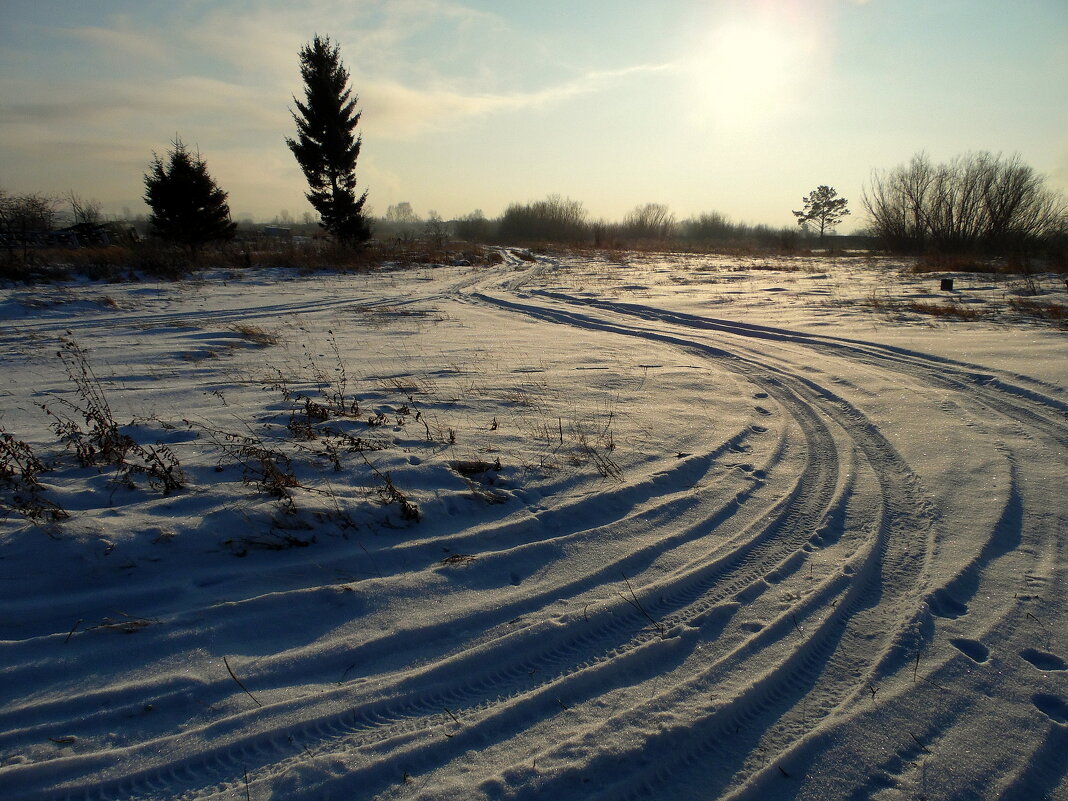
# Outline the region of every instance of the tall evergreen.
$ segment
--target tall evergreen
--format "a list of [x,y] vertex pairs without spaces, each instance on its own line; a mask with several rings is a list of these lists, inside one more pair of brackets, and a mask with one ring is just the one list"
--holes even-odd
[[204,161],[198,153],[191,153],[182,141],[176,138],[165,163],[154,153],[149,173],[144,176],[146,191],[144,199],[152,211],[149,220],[151,232],[166,241],[182,245],[195,252],[207,242],[230,240],[233,236],[237,225],[232,221],[226,193],[220,189],[208,172]]
[[317,36],[300,51],[301,74],[305,87],[305,102],[294,99],[298,112],[291,112],[297,128],[297,139],[285,138],[305,175],[310,191],[305,195],[322,219],[320,225],[342,242],[352,245],[362,244],[371,236],[369,222],[362,212],[368,192],[356,197],[355,167],[361,146],[361,137],[353,134],[362,114],[356,111],[357,97],[352,96],[348,85],[350,76],[341,61],[339,46],[326,37]]

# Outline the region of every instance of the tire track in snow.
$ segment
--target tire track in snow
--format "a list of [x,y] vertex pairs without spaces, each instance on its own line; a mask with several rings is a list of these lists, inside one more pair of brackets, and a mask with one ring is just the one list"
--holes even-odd
[[[885,583],[882,568],[886,555],[873,545],[861,563],[863,570],[859,571],[873,574],[868,581],[863,582],[864,592],[849,589],[846,596],[853,595],[852,599],[838,606],[832,618],[836,621],[840,618],[849,619],[863,612],[871,603],[864,598],[864,593],[881,593]],[[809,648],[810,654],[807,659],[800,659],[801,663],[809,666],[809,675],[819,676],[824,670],[824,666],[835,654],[834,643],[843,635],[833,624],[827,623],[821,626],[821,631],[829,633],[818,638],[814,637],[811,641],[818,644]],[[911,491],[907,490],[887,492],[885,487],[882,495],[884,507],[889,507],[893,515],[884,515],[880,518],[883,522],[892,518],[898,527],[902,526],[901,521],[907,519],[906,508],[911,507],[922,506]],[[880,461],[901,462],[884,441],[879,441],[873,434],[869,439],[867,456],[876,466],[875,472],[883,483],[887,483],[887,469],[879,470]],[[819,422],[819,418],[814,414],[808,401],[797,399],[792,403],[785,401],[787,406],[802,421],[806,420]],[[353,782],[358,782],[358,786],[370,790],[376,783],[371,776],[378,775],[378,771],[372,768],[342,780],[343,787]],[[422,767],[427,767],[426,763],[436,761],[426,751],[430,749],[436,751],[445,751],[444,747],[427,746],[421,749],[417,747],[413,750],[423,758],[415,760]],[[832,440],[830,453],[825,450],[815,464],[837,463],[837,454]],[[774,687],[771,692],[763,694],[763,698],[779,699],[792,693],[789,688]],[[767,388],[778,387],[778,400],[784,403],[782,378],[767,379]],[[889,539],[890,525],[883,523],[878,540],[885,550]],[[865,664],[871,646],[865,643],[858,647],[864,654],[854,654],[854,660]],[[755,709],[759,711],[763,709],[762,702],[741,705],[747,707],[750,713]],[[498,732],[503,726],[501,719],[494,719],[489,728]],[[785,550],[795,554],[803,538],[796,542],[792,542]],[[636,764],[632,753],[620,761],[628,765]],[[751,716],[743,711],[734,716],[734,721]],[[778,641],[779,636],[769,636],[762,638],[770,643]],[[623,766],[617,763],[610,772],[619,775],[616,769]],[[541,786],[534,795],[539,795],[548,788]],[[898,498],[898,503],[888,503],[887,498]],[[764,531],[774,531],[779,527],[774,524]],[[861,426],[867,431],[866,421],[861,418]],[[821,394],[817,396],[826,400],[826,393],[820,390]],[[773,676],[773,680],[782,674],[777,670]],[[909,582],[899,582],[904,587],[910,586]],[[810,426],[806,429],[810,434],[814,427]],[[768,566],[768,562],[763,560],[762,565]],[[855,587],[857,582],[851,582],[850,586]],[[819,453],[819,448],[814,448],[813,452]],[[692,346],[696,343],[680,343]],[[806,527],[800,525],[795,531]],[[552,788],[553,793],[560,788]],[[908,475],[906,470],[901,475]],[[780,620],[780,627],[785,624]],[[443,753],[439,759],[445,758]],[[806,386],[801,382],[800,387]],[[902,498],[907,502],[901,503]]]
[[584,306],[654,322],[667,323],[685,328],[736,335],[741,338],[797,344],[818,353],[843,356],[853,361],[911,375],[937,386],[962,391],[965,398],[981,398],[987,401],[990,409],[1016,421],[1037,426],[1062,445],[1068,446],[1068,399],[1061,388],[1023,375],[1000,379],[984,368],[961,361],[867,341],[807,333],[767,326],[709,318],[636,304],[583,298],[542,290],[534,290],[529,294],[576,306]]
[[[536,291],[532,293],[573,305],[586,306],[638,317],[644,320],[667,322],[688,327],[784,342],[799,343],[817,352],[845,356],[861,363],[908,374],[937,387],[956,391],[963,402],[977,407],[981,417],[993,414],[1014,424],[1018,438],[1030,439],[1033,432],[1043,439],[1054,458],[1068,448],[1068,403],[1061,399],[1062,389],[1026,376],[1015,376],[1008,380],[1000,379],[989,371],[968,363],[890,346],[751,324],[710,319],[633,304],[575,298],[559,293]],[[996,448],[1003,453],[1009,468],[1009,495],[1003,515],[979,554],[942,585],[932,589],[927,599],[933,614],[942,617],[956,617],[978,590],[978,575],[992,562],[1017,548],[1020,539],[1004,533],[1017,526],[1024,512],[1020,496],[1019,465],[1011,447],[1000,441]],[[1036,458],[1036,453],[1023,460]]]
[[[513,648],[505,641],[497,650],[518,651],[525,660],[438,694],[419,696],[405,695],[403,703],[355,709],[308,727],[290,731],[290,736],[306,745],[310,739],[328,741],[346,735],[364,733],[360,746],[430,726],[440,727],[441,710],[446,706],[460,716],[501,703],[500,692],[525,695],[532,671],[547,676],[580,672],[596,661],[607,663],[625,657],[627,651],[642,647],[656,636],[647,631],[634,638],[633,631],[645,627],[643,616],[619,602],[609,616],[599,615],[601,624],[578,639],[569,634],[562,643],[547,651],[542,647]],[[704,567],[688,586],[674,586],[672,595],[663,594],[660,600],[646,604],[667,628],[676,625],[674,617],[694,619],[706,613],[709,608],[756,582],[762,582],[771,564],[771,572],[782,569],[782,564],[810,532],[812,525],[834,483],[823,476],[819,483],[825,499],[808,502],[807,524],[793,524],[794,539],[776,544],[777,557],[769,556],[769,548],[775,541],[765,534],[791,524],[798,516],[799,501],[811,497],[811,488],[795,489],[787,499],[779,502],[771,523],[760,530],[761,536],[746,548],[734,549],[716,565]],[[244,765],[268,764],[272,759],[256,758],[257,749],[267,748],[274,760],[279,756],[268,735],[238,749],[230,749],[196,768],[201,779],[238,757]],[[155,785],[172,786],[156,772],[137,780],[132,776],[110,792],[72,797],[124,798],[146,794]],[[715,598],[701,598],[705,587],[722,583],[723,575],[733,576],[748,566],[748,572],[722,588]],[[689,604],[684,614],[669,615],[670,609]],[[733,513],[741,504],[736,498],[725,512]],[[482,659],[489,663],[500,663],[500,654]],[[451,664],[443,669],[446,678],[457,670]],[[589,652],[599,655],[591,660]]]
[[[787,564],[829,514],[837,482],[836,446],[829,432],[816,416],[801,414],[803,430],[810,455],[808,464],[816,469],[802,469],[791,493],[774,507],[769,521],[756,528],[753,537],[742,543],[734,543],[728,554],[711,565],[696,565],[689,576],[675,577],[668,591],[662,591],[659,600],[646,600],[646,607],[667,628],[698,619],[715,606],[757,584],[765,584],[769,575],[796,569],[800,563]],[[579,639],[568,633],[561,645],[547,652],[544,648],[511,649],[506,642],[497,651],[518,650],[524,661],[460,687],[452,687],[444,694],[415,697],[408,695],[403,705],[376,705],[329,718],[314,726],[289,731],[295,740],[325,740],[363,731],[376,733],[377,740],[428,726],[440,726],[441,709],[448,704],[460,715],[502,703],[501,693],[526,693],[531,672],[554,677],[581,672],[595,662],[612,662],[656,636],[647,631],[634,638],[634,629],[642,629],[646,622],[638,612],[618,602],[609,619]],[[227,764],[240,755],[243,764],[265,764],[273,760],[253,757],[258,748],[279,757],[269,733],[240,748],[231,748],[197,766],[201,777],[213,773],[212,765]],[[83,797],[130,797],[146,792],[162,780],[158,772],[137,779],[128,777],[120,786]],[[500,655],[485,661],[500,662]],[[786,391],[773,388],[776,396]],[[731,513],[741,505],[734,503]],[[709,589],[718,589],[711,597]]]
[[[1063,407],[1059,400],[1030,391],[1021,391],[1019,387],[1006,387],[997,381],[987,380],[979,384],[985,406],[1024,425],[1039,429],[1052,440],[1054,447],[1065,443],[1065,427],[1058,417]],[[995,527],[990,539],[974,562],[964,567],[952,582],[959,590],[960,584],[969,584],[972,596],[977,590],[978,577],[987,566],[1004,555],[1013,551],[1019,543],[1007,531],[1021,513],[1019,496],[1016,491],[1017,482],[1014,478],[1002,520]],[[934,382],[941,378],[925,360],[918,358],[911,363],[912,371]],[[825,399],[831,395],[806,378],[801,380],[810,384],[817,393],[812,399],[813,405],[826,409]],[[890,654],[877,667],[882,671],[892,672],[887,663],[896,663],[898,668],[903,660]],[[957,379],[949,383],[961,390],[973,390],[977,385],[968,380]],[[1023,408],[1023,404],[1030,404],[1039,408]],[[768,773],[778,775],[777,771],[769,768]],[[576,304],[588,305],[584,299]],[[675,753],[675,748],[668,748],[668,752]],[[863,426],[863,418],[859,417],[858,422]],[[1011,400],[1004,399],[1007,392]],[[720,730],[719,735],[728,734]],[[577,324],[584,324],[580,318]],[[900,563],[900,553],[896,559]],[[601,323],[592,323],[599,327]]]
[[[865,591],[855,591],[856,581],[849,582],[851,589],[846,591],[846,601],[838,606],[831,620],[840,623],[840,618],[847,620],[859,614],[870,605],[863,593],[879,593],[887,583],[881,569],[886,556],[879,548],[871,547],[861,563],[860,574],[871,573],[869,580],[862,583]],[[805,532],[806,536],[782,537],[783,553],[796,554],[800,547],[811,535],[817,521],[814,517],[805,518],[804,514],[787,514],[776,519],[762,531],[776,533],[782,530],[795,535]],[[831,622],[821,625],[821,630],[829,634],[809,640],[818,644],[809,648],[810,654],[807,659],[802,659],[801,663],[807,665],[809,674],[818,676],[823,673],[826,663],[837,654],[834,645],[843,633]],[[809,402],[799,399],[790,402],[785,396],[784,382],[778,377],[767,381],[766,387],[777,394],[777,399],[793,412],[810,438],[810,446],[814,445],[812,432],[821,428],[826,432],[826,428],[812,410]],[[905,508],[919,506],[913,493],[905,490],[886,491],[888,471],[876,465],[875,473],[884,484],[883,501],[893,514],[880,517],[884,521],[892,518],[899,528],[907,518]],[[837,452],[832,438],[825,432],[824,448],[812,447],[812,453],[818,456],[807,463],[808,467],[815,465],[826,468],[837,464]],[[897,459],[886,442],[879,442],[873,434],[870,439],[867,457],[872,463]],[[362,788],[371,791],[376,783],[372,777],[380,772],[373,768],[345,777],[343,784],[355,782]],[[424,766],[427,761],[435,761],[426,750],[445,751],[445,747],[426,746],[414,749],[422,755],[418,762]],[[858,647],[863,653],[854,654],[854,661],[865,665],[870,651],[869,645],[865,643]],[[877,541],[885,548],[889,539],[890,524],[883,524]],[[763,696],[777,699],[790,694],[790,690],[777,687]],[[496,716],[488,727],[494,732],[511,729]],[[816,503],[816,508],[827,511],[829,498],[825,497]],[[761,554],[755,561],[766,568],[770,563],[766,554]],[[779,637],[763,637],[769,644],[778,641]],[[768,575],[782,569],[782,564],[775,564],[775,570],[768,571]],[[761,708],[758,703],[749,705],[750,710]],[[887,501],[888,498],[897,498],[899,502],[895,504]],[[716,584],[722,584],[722,578],[717,575]],[[734,718],[747,717],[743,712]],[[738,588],[730,587],[732,593]],[[806,469],[803,474],[813,472]],[[834,482],[823,486],[833,486]],[[539,788],[538,793],[546,789]]]
[[[803,530],[825,521],[851,504],[872,508],[871,489],[828,478],[826,462],[838,463],[846,447],[860,452],[881,485],[871,537],[851,553],[854,566],[851,579],[836,578],[686,685],[678,684],[658,697],[692,702],[714,678],[743,668],[784,638],[794,614],[806,624],[824,609],[836,610],[799,647],[781,656],[772,671],[692,726],[667,731],[644,745],[674,756],[655,769],[640,767],[641,748],[624,749],[615,760],[602,759],[584,768],[664,793],[683,771],[699,769],[702,761],[721,759],[726,768],[711,777],[710,787],[737,787],[749,753],[759,747],[793,759],[783,742],[799,731],[794,720],[800,699],[819,694],[824,711],[821,732],[858,723],[856,711],[867,691],[855,683],[843,687],[842,676],[893,675],[905,662],[898,640],[918,605],[936,591],[924,581],[925,566],[913,559],[931,523],[908,467],[858,410],[806,377],[727,347],[712,347],[674,328],[654,332],[551,310],[524,309],[480,296],[476,299],[566,325],[596,328],[652,339],[699,354],[742,373],[772,394],[802,430],[814,471],[802,469],[791,495],[781,500],[771,523],[740,536],[738,562],[723,561],[668,578],[663,586],[635,586],[658,620],[698,629],[711,609],[730,616],[729,598],[798,572],[805,559]],[[579,702],[597,695],[595,676],[611,673],[612,660],[631,660],[641,674],[643,659],[655,665],[658,651],[685,648],[648,630],[632,633],[648,624],[638,612],[618,602],[612,611],[620,626],[569,626],[552,648],[540,650],[516,637],[489,643],[485,660],[511,661],[511,667],[474,677],[462,686],[415,694],[413,705],[388,700],[364,704],[362,728],[340,715],[269,730],[241,743],[113,785],[70,796],[88,798],[173,797],[176,788],[190,788],[180,797],[203,798],[205,793],[243,793],[242,770],[247,766],[254,787],[261,787],[307,759],[298,735],[308,734],[315,754],[382,753],[387,761],[336,780],[336,789],[388,787],[401,754],[425,771],[448,764],[463,743],[485,743],[549,715],[562,688],[575,693]],[[1064,442],[1057,399],[1026,388],[1002,389],[997,381],[970,378],[965,371],[951,380],[997,412]],[[961,573],[952,595],[982,580],[985,569],[1015,549],[1006,542],[987,550]],[[938,364],[897,354],[868,362],[887,370],[906,370],[928,382],[936,381]],[[585,799],[562,779],[515,791],[517,797],[540,797],[542,792]],[[437,704],[445,702],[464,724],[462,740],[439,741],[441,732],[453,727]],[[557,672],[531,688],[524,659]],[[896,621],[875,642],[854,635],[874,622]],[[844,346],[836,353],[861,361],[867,358]],[[770,766],[754,782],[774,780],[777,770]],[[516,769],[513,789],[531,778]],[[618,786],[605,797],[627,796],[630,789]],[[922,732],[934,742],[938,727]],[[204,781],[209,774],[218,778],[209,788]],[[455,671],[442,667],[442,682]],[[605,718],[598,733],[616,721]],[[575,636],[586,627],[590,637]],[[430,672],[419,677],[430,684]]]
[[[705,350],[728,366],[748,375],[771,372],[762,382],[765,387],[793,384],[797,394],[793,403],[781,396],[777,398],[797,417],[814,416],[817,408],[845,430],[864,452],[881,485],[882,512],[873,547],[854,578],[844,599],[810,639],[788,657],[788,662],[732,702],[727,725],[710,726],[708,721],[724,717],[723,711],[702,722],[699,736],[690,725],[668,742],[657,742],[656,751],[687,755],[677,761],[680,766],[694,759],[697,753],[718,751],[713,743],[738,740],[737,728],[764,721],[756,730],[762,735],[794,706],[797,699],[816,691],[821,677],[832,659],[841,663],[819,692],[839,697],[820,703],[831,708],[854,701],[859,694],[855,686],[841,686],[838,676],[871,672],[873,655],[880,651],[863,637],[850,647],[843,634],[851,623],[863,629],[867,622],[863,613],[870,607],[886,609],[888,596],[898,606],[890,620],[907,623],[911,594],[923,568],[906,551],[914,533],[929,528],[929,517],[923,513],[924,501],[916,489],[914,477],[892,447],[858,411],[809,379],[784,374],[766,364],[754,363],[721,347],[711,347],[677,334],[635,329],[629,333],[700,352]],[[635,749],[622,746],[609,763],[594,770],[603,777],[628,775],[623,783],[632,786],[636,780],[642,788],[635,797],[657,785],[676,768],[659,767],[644,781],[624,768],[640,762],[640,751],[650,747],[648,740]],[[591,319],[562,310],[529,309],[522,310],[547,320],[626,333],[626,323]],[[560,786],[539,786],[531,797],[564,793],[565,779]],[[480,300],[514,308],[525,305],[478,296]],[[883,635],[884,647],[888,647],[897,630],[893,625]],[[695,750],[694,739],[701,743]]]

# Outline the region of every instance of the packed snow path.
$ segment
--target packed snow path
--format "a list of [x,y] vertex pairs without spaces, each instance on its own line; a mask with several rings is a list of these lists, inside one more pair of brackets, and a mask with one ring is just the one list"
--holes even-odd
[[[241,529],[289,530],[241,481],[210,483],[215,461],[194,426],[169,440],[193,479],[173,497],[129,490],[123,503],[68,505],[76,514],[52,531],[7,520],[0,563],[5,612],[0,631],[0,787],[5,798],[455,798],[1039,799],[1068,797],[1067,501],[1064,496],[1068,419],[1064,334],[1032,332],[1036,349],[1006,360],[998,326],[980,323],[901,334],[906,329],[820,302],[863,278],[865,268],[832,264],[815,294],[799,275],[725,270],[706,286],[692,286],[693,263],[609,264],[585,259],[524,261],[509,253],[500,266],[309,278],[269,285],[242,280],[169,289],[137,302],[137,287],[108,288],[117,310],[92,305],[93,288],[74,287],[62,305],[8,317],[0,331],[12,379],[2,425],[34,442],[47,440],[32,401],[62,387],[62,371],[44,356],[60,335],[90,344],[108,368],[108,393],[130,390],[151,419],[263,419],[265,363],[296,385],[292,371],[334,352],[366,385],[366,406],[395,421],[393,448],[371,454],[423,510],[419,524],[382,517],[338,476],[331,485],[336,505],[352,504],[355,529],[301,509],[289,515],[304,547],[234,553],[218,545]],[[273,325],[292,360],[235,344],[235,323]],[[456,475],[457,467],[493,458],[502,466],[489,484]],[[390,387],[422,410],[415,424],[385,401]],[[449,431],[427,453],[408,429]],[[119,633],[77,622],[143,620]],[[69,472],[92,495],[94,477]]]

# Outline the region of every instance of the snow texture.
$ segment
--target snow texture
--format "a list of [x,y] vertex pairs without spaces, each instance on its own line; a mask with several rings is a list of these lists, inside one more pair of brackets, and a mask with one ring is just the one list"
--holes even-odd
[[[505,249],[503,264],[342,274],[221,273],[173,283],[73,284],[0,289],[1,426],[42,468],[4,478],[0,527],[0,792],[3,799],[920,799],[1068,799],[1068,493],[1068,351],[1064,332],[1014,311],[1021,286],[1003,278],[956,273],[954,293],[938,293],[939,275],[906,275],[898,262],[877,258],[765,259],[643,254],[525,258]],[[75,446],[99,445],[83,415],[92,398],[129,448],[118,458],[78,459]],[[909,298],[983,309],[977,321],[917,313]],[[1045,300],[1065,301],[1059,278],[1044,276]]]

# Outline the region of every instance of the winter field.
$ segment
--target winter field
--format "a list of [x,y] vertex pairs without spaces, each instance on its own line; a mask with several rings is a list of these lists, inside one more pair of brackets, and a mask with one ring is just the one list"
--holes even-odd
[[503,264],[405,269],[372,274],[216,273],[178,282],[0,287],[0,425],[6,433],[0,526],[0,796],[4,799],[873,799],[1068,799],[1068,340],[1064,329],[1028,314],[1028,303],[1068,303],[1063,278],[954,274],[955,291],[939,292],[939,274],[907,275],[904,262],[872,257],[756,258],[636,254],[546,257],[505,250]]

